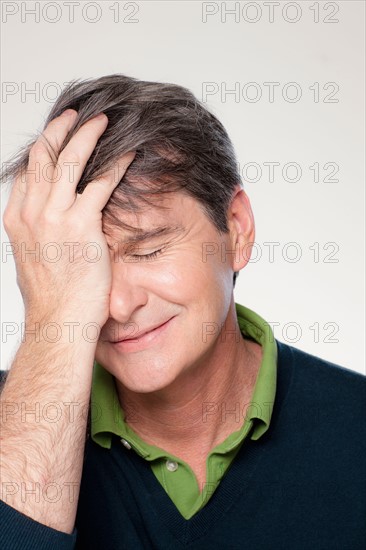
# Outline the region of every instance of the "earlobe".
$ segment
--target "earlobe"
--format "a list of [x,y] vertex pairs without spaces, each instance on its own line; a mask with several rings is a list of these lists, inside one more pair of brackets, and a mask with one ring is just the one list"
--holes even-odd
[[233,268],[234,272],[239,271],[245,266],[247,262],[245,254],[245,250],[246,240],[245,235],[241,232],[236,234],[236,237],[234,245],[235,254],[233,258]]

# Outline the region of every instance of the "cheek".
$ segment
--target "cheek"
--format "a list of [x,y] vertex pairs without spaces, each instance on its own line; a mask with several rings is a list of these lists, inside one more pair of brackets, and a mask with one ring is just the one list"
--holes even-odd
[[171,297],[172,300],[187,297],[205,296],[208,294],[222,293],[225,279],[224,274],[225,272],[223,264],[219,261],[219,256],[203,259],[201,254],[196,249],[195,254],[171,254],[170,256],[156,262],[155,266],[149,270],[148,278],[151,289],[159,289],[159,294],[165,297]]
[[188,270],[182,273],[182,278],[178,287],[177,294],[177,301],[181,300],[182,305],[185,306],[188,314],[187,320],[192,327],[194,334],[197,330],[197,324],[200,329],[208,323],[219,323],[223,321],[222,316],[226,317],[226,313],[229,308],[232,297],[232,289],[221,275],[219,268],[215,269],[212,263],[210,268],[206,263],[194,269]]

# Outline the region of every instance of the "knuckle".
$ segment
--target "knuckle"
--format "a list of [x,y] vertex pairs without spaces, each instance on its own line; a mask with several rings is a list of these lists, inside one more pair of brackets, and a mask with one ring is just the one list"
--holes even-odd
[[39,139],[31,146],[29,156],[33,158],[39,156],[43,156],[47,151],[44,143]]
[[63,232],[61,233],[67,234],[71,232],[73,233],[81,230],[83,226],[83,221],[79,216],[67,214],[69,215],[65,216],[56,210],[52,209],[44,209],[40,216],[39,223],[38,225],[44,230],[50,229],[57,233]]
[[49,209],[44,209],[40,215],[40,217],[39,222],[42,227],[46,226],[50,226],[54,225],[58,223],[58,217],[56,212],[48,210]]
[[14,226],[16,219],[16,218],[14,214],[10,209],[6,208],[3,215],[3,223],[5,230],[12,229],[10,228]]
[[58,164],[61,165],[64,163],[70,163],[76,165],[80,165],[81,161],[80,155],[75,151],[69,151],[65,149],[60,155],[58,160]]
[[69,217],[67,224],[70,229],[74,232],[78,233],[82,233],[85,226],[85,222],[83,217],[79,215],[74,215]]
[[20,219],[24,224],[29,226],[30,225],[33,223],[34,219],[34,214],[30,208],[26,206],[24,206],[20,211]]

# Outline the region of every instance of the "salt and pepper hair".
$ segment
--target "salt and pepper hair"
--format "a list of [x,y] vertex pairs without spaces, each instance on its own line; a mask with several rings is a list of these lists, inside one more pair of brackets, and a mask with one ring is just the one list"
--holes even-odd
[[[108,227],[118,226],[131,231],[131,226],[123,223],[119,215],[120,211],[139,212],[145,206],[163,207],[157,203],[163,192],[182,191],[195,199],[220,234],[228,233],[227,212],[236,186],[242,184],[233,146],[223,125],[187,88],[174,84],[139,80],[122,74],[113,74],[94,79],[74,80],[67,85],[55,102],[44,124],[44,128],[66,109],[71,108],[79,112],[75,122],[61,146],[59,152],[63,150],[73,136],[84,123],[102,111],[107,115],[109,122],[87,163],[77,187],[77,192],[82,193],[88,183],[116,165],[117,159],[127,152],[135,150],[136,155],[103,210],[103,230],[108,232]],[[0,176],[2,182],[12,179],[27,168],[30,149],[37,139],[37,134],[9,160]],[[49,143],[49,151],[54,164],[58,156]],[[234,272],[233,283],[234,287],[238,272]]]

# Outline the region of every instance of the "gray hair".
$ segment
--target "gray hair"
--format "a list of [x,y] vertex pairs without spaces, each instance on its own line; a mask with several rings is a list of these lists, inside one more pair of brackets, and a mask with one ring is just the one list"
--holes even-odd
[[[220,234],[228,233],[227,212],[236,186],[242,183],[233,146],[223,125],[188,89],[175,84],[144,81],[121,74],[113,74],[95,79],[73,80],[62,92],[51,109],[44,126],[70,107],[78,112],[77,119],[60,147],[59,155],[82,124],[103,111],[109,119],[107,128],[98,141],[97,145],[87,163],[76,190],[80,194],[91,181],[115,166],[118,158],[129,151],[136,150],[136,155],[103,210],[103,222],[131,230],[117,215],[120,210],[139,212],[138,204],[146,203],[151,206],[149,199],[167,192],[182,190],[198,201],[204,212]],[[0,174],[0,181],[8,181],[27,169],[30,149],[39,136],[36,136],[12,157]],[[58,156],[49,143],[51,158],[55,164]],[[238,272],[234,272],[233,283],[234,287]]]

